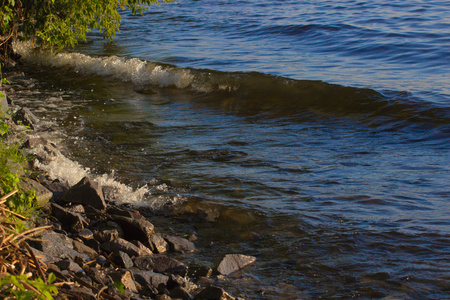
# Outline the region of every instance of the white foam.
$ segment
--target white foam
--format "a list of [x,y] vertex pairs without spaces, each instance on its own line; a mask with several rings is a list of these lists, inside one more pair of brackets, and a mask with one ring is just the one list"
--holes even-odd
[[140,85],[150,84],[162,87],[174,86],[178,88],[183,89],[191,85],[195,77],[189,70],[172,67],[166,67],[135,58],[129,59],[121,58],[116,56],[102,57],[93,57],[79,53],[54,53],[43,51],[33,51],[30,43],[26,43],[14,42],[14,48],[15,52],[21,55],[23,60],[28,62],[40,64],[46,66],[50,66],[62,68],[69,68],[84,74],[92,74],[104,76],[110,76],[116,79]]

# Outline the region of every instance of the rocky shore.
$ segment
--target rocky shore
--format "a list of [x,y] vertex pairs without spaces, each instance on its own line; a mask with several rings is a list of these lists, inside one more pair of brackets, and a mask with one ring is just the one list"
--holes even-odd
[[[186,236],[156,232],[155,227],[152,223],[154,216],[151,211],[128,205],[120,205],[106,198],[105,194],[111,193],[106,186],[102,186],[92,178],[85,176],[76,184],[71,186],[59,178],[54,178],[38,167],[61,154],[56,145],[41,137],[37,129],[39,121],[28,108],[18,106],[7,97],[1,100],[1,109],[14,112],[10,124],[13,133],[7,138],[19,141],[24,150],[33,155],[30,165],[33,171],[31,176],[22,180],[22,188],[36,190],[36,196],[41,205],[46,208],[49,216],[36,218],[36,225],[49,227],[28,242],[32,248],[34,255],[40,259],[40,263],[47,274],[54,273],[59,284],[59,297],[71,299],[236,299],[219,286],[218,280],[235,272],[254,262],[255,257],[238,254],[226,254],[220,264],[212,268],[205,265],[185,263],[176,258],[179,253],[195,256],[199,249],[195,247],[196,235]],[[3,87],[7,94],[14,94],[14,88]]]

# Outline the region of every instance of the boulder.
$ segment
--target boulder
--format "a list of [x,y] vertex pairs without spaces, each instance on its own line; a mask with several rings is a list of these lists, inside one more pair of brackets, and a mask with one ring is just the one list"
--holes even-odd
[[89,177],[85,177],[66,192],[63,197],[62,200],[67,203],[77,203],[85,205],[90,205],[95,208],[100,209],[106,209],[106,204],[102,193],[98,183],[93,181]]
[[139,248],[141,254],[139,255],[151,255],[154,253],[151,250],[139,241],[132,241],[133,244]]
[[195,250],[196,249],[194,243],[184,238],[172,236],[164,236],[165,241],[166,240],[169,245],[171,250],[177,252],[191,252]]
[[143,216],[138,212],[122,209],[116,206],[110,206],[112,207],[108,207],[107,212],[109,215],[113,215],[127,217],[135,219],[138,219],[145,220],[145,217]]
[[96,251],[90,247],[78,241],[74,240],[73,241],[73,249],[87,256],[92,259],[95,259],[98,255],[97,251]]
[[177,260],[168,257],[163,255],[152,255],[148,256],[144,256],[136,257],[134,260],[135,267],[141,270],[153,271],[159,273],[182,273],[186,271],[186,265]]
[[172,299],[176,299],[189,300],[193,299],[189,292],[184,288],[180,286],[176,287],[171,290],[170,291],[170,295]]
[[220,274],[224,275],[228,275],[243,268],[248,265],[252,263],[256,260],[256,258],[252,256],[248,256],[240,254],[227,254],[220,263],[217,269]]
[[131,243],[121,238],[118,238],[114,240],[101,245],[101,248],[108,252],[116,252],[121,251],[126,253],[130,256],[132,257],[136,257],[140,255],[140,251],[138,247]]
[[138,240],[142,242],[146,242],[150,236],[154,233],[154,225],[148,221],[143,219],[135,219],[128,217],[113,215],[110,217],[121,226],[124,231],[124,237],[128,240]]

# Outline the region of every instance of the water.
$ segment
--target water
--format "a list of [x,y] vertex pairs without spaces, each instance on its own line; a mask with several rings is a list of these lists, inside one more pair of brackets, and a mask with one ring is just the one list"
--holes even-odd
[[154,7],[141,18],[125,13],[121,31],[112,44],[93,34],[88,42],[62,55],[28,54],[26,49],[20,50],[29,64],[22,69],[35,80],[40,92],[28,105],[45,121],[41,130],[68,149],[65,154],[80,165],[61,162],[48,167],[50,171],[66,171],[68,178],[74,181],[87,172],[97,174],[102,182],[118,186],[123,193],[115,201],[149,204],[158,208],[173,204],[176,208],[172,215],[181,221],[181,231],[198,233],[198,259],[212,267],[228,252],[256,255],[257,261],[252,267],[219,283],[233,294],[258,299],[334,298],[446,299],[450,291],[449,162],[450,76],[450,3],[443,1],[285,1],[180,1],[176,4]]

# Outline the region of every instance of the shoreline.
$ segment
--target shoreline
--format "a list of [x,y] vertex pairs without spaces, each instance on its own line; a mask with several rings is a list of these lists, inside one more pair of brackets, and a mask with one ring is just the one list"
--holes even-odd
[[[40,163],[62,155],[57,146],[42,138],[37,129],[39,121],[27,107],[18,108],[14,103],[10,103],[10,108],[16,112],[16,116],[22,115],[15,123],[27,124],[32,130],[22,132],[18,138],[23,140],[23,147],[37,156],[32,168],[40,175],[34,176],[37,180],[27,182],[37,191],[38,199],[51,213],[52,219],[40,219],[41,225],[51,225],[53,229],[42,233],[42,240],[50,239],[63,250],[55,254],[54,247],[44,242],[33,243],[35,253],[42,257],[48,268],[46,273],[54,272],[58,280],[76,282],[82,286],[78,292],[88,299],[100,294],[106,298],[101,286],[94,287],[105,280],[110,283],[107,289],[117,299],[168,299],[172,298],[193,299],[243,299],[232,297],[220,287],[220,278],[239,270],[254,261],[254,257],[242,255],[226,255],[220,265],[212,269],[205,265],[189,265],[172,258],[180,254],[194,257],[197,250],[193,242],[197,238],[194,234],[187,238],[176,234],[168,235],[155,232],[151,211],[141,210],[143,214],[136,210],[140,208],[132,204],[118,204],[104,199],[105,189],[86,175],[77,185],[70,185],[59,178],[51,178],[45,171],[38,168]],[[13,82],[2,88],[8,96],[15,92],[13,85],[19,83]],[[114,281],[122,284],[126,292],[122,294],[114,287]],[[105,272],[104,278],[99,278],[98,271]],[[63,291],[70,294],[73,289]],[[120,269],[119,275],[115,269]]]

